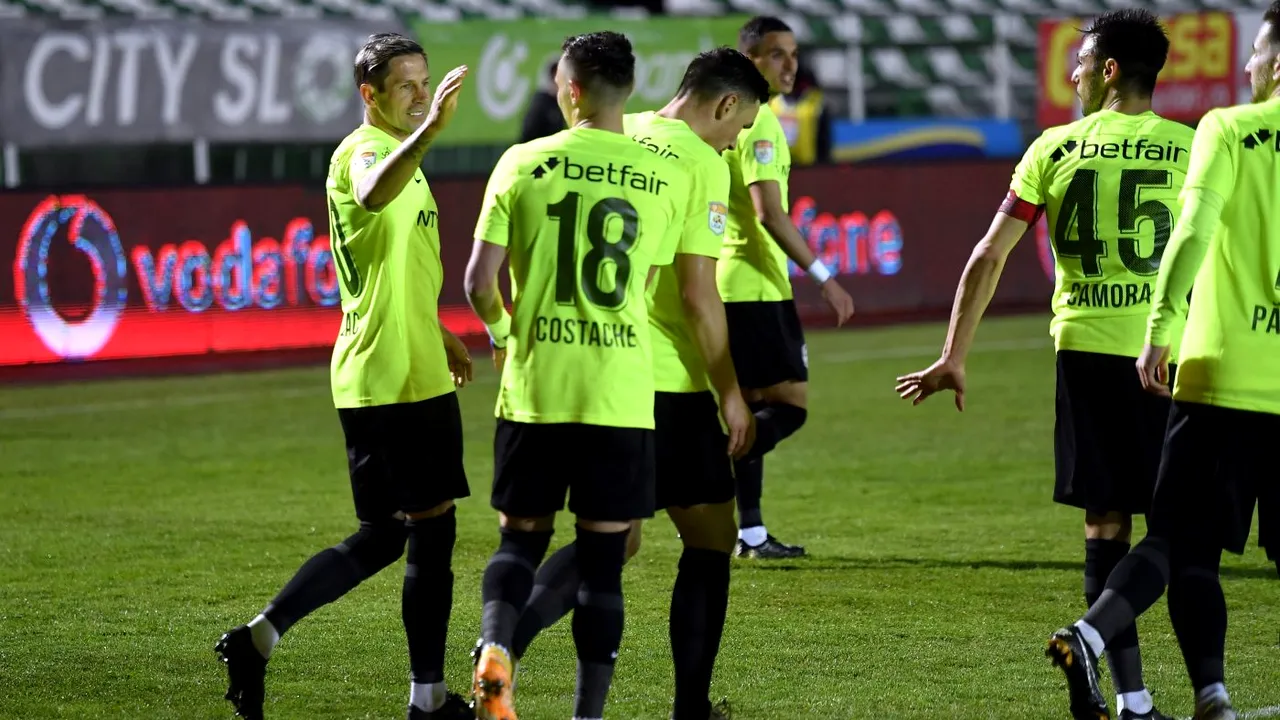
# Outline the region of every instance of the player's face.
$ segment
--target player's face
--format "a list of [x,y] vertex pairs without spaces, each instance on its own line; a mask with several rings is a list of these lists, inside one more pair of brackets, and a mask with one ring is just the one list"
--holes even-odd
[[430,79],[426,59],[421,55],[399,55],[388,62],[389,70],[380,90],[371,89],[366,95],[363,85],[361,93],[365,95],[366,105],[371,105],[371,111],[377,114],[385,124],[406,136],[418,128],[425,120],[431,101]]
[[1099,57],[1096,46],[1096,36],[1088,35],[1077,54],[1077,64],[1072,76],[1081,105],[1082,114],[1087,116],[1101,109],[1105,94],[1104,62]]
[[1262,102],[1272,97],[1280,83],[1280,53],[1271,41],[1272,23],[1264,21],[1253,44],[1253,52],[1246,66],[1246,72],[1250,78],[1253,103]]
[[798,68],[798,46],[793,34],[789,32],[775,32],[764,35],[751,59],[769,83],[771,93],[790,93],[793,89]]
[[761,105],[757,100],[745,101],[736,95],[727,95],[719,101],[716,111],[715,122],[711,124],[710,137],[704,139],[718,152],[722,152],[733,147],[740,132],[753,126]]

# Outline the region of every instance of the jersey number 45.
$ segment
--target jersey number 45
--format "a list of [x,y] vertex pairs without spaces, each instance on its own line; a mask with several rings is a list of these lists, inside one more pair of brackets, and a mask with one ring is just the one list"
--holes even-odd
[[[1144,187],[1172,190],[1172,174],[1169,170],[1149,169],[1127,169],[1122,171],[1117,201],[1119,236],[1117,240],[1120,261],[1128,271],[1136,275],[1147,276],[1156,274],[1174,224],[1174,214],[1164,202],[1154,199],[1138,202],[1140,189]],[[1085,277],[1097,277],[1103,275],[1100,259],[1109,256],[1107,242],[1097,236],[1097,192],[1098,170],[1080,168],[1074,174],[1063,198],[1054,233],[1054,245],[1059,258],[1078,258]],[[1146,218],[1154,223],[1154,246],[1151,255],[1142,256],[1139,251],[1138,225]],[[1075,239],[1070,238],[1075,227]]]

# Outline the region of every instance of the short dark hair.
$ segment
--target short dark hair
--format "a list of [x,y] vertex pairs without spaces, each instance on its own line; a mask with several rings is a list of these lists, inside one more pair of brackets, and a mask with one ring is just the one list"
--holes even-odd
[[388,32],[370,35],[366,42],[357,53],[354,62],[354,78],[357,87],[367,83],[380,90],[389,71],[391,60],[402,55],[420,55],[426,60],[427,56],[423,47],[417,42],[403,35]]
[[1085,36],[1094,35],[1097,56],[1101,59],[1114,58],[1123,73],[1123,80],[1131,90],[1147,95],[1151,94],[1156,86],[1157,78],[1167,59],[1170,45],[1166,32],[1155,15],[1148,10],[1131,8],[1110,11],[1097,16],[1089,26],[1081,31]]
[[1280,0],[1274,0],[1263,16],[1263,22],[1269,22],[1272,24],[1269,35],[1269,40],[1272,45],[1280,45]]
[[574,79],[590,93],[621,93],[629,90],[634,85],[635,71],[635,59],[630,42],[625,35],[610,31],[602,31],[567,37],[562,47],[563,56],[572,69]]
[[765,36],[771,33],[780,32],[793,33],[792,29],[784,21],[772,16],[757,16],[750,19],[739,31],[738,49],[745,54],[754,53]]
[[704,99],[712,99],[731,92],[740,94],[747,99],[754,99],[762,103],[769,102],[769,84],[751,60],[737,50],[726,46],[700,53],[689,64],[678,91],[677,95],[691,95]]
[[545,70],[547,78],[554,81],[557,73],[558,65],[558,58],[553,59],[546,65]]

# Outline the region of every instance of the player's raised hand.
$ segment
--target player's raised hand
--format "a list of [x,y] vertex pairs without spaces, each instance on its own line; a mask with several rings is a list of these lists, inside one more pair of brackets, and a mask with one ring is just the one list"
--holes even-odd
[[728,454],[735,459],[743,457],[751,448],[755,442],[756,426],[755,418],[742,395],[739,391],[724,394],[720,401],[721,412],[729,431]]
[[473,366],[471,357],[462,341],[449,331],[442,328],[443,340],[450,372],[456,387],[462,387],[473,379]]
[[459,96],[463,85],[463,80],[468,72],[468,68],[465,64],[452,69],[437,86],[425,125],[429,127],[431,132],[438,132],[446,128],[456,111]]
[[834,277],[824,282],[821,288],[823,298],[837,315],[837,325],[841,326],[851,318],[855,311],[852,298],[836,281]]
[[941,390],[954,390],[956,407],[960,411],[964,411],[965,371],[964,366],[945,359],[940,359],[925,370],[898,377],[895,389],[903,399],[911,399],[913,406],[922,403],[930,396]]
[[1148,392],[1163,397],[1171,397],[1171,392],[1168,386],[1169,372],[1170,347],[1145,344],[1136,364],[1142,387]]

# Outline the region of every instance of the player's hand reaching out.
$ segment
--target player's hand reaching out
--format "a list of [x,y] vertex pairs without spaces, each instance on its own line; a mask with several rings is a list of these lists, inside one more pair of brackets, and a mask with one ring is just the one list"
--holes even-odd
[[964,411],[965,370],[962,364],[955,363],[943,357],[925,370],[898,377],[896,389],[902,399],[911,399],[913,406],[922,403],[930,396],[941,390],[952,390],[955,394],[955,405],[959,411]]
[[825,281],[821,287],[822,297],[837,315],[837,325],[841,326],[851,318],[855,311],[853,301],[850,295],[837,283],[836,279],[833,277]]
[[756,428],[756,419],[739,390],[726,394],[720,400],[721,412],[729,431],[728,453],[733,459],[738,459],[744,456],[751,448],[755,442]]
[[457,107],[458,100],[464,79],[468,72],[468,66],[462,65],[451,70],[437,86],[425,124],[429,133],[437,133],[446,128],[452,119]]
[[462,387],[473,379],[473,369],[472,360],[465,346],[460,339],[447,330],[442,328],[443,341],[450,371],[456,387]]
[[1163,397],[1171,397],[1171,392],[1168,386],[1169,382],[1169,369],[1170,347],[1145,344],[1136,364],[1142,387],[1148,392]]

